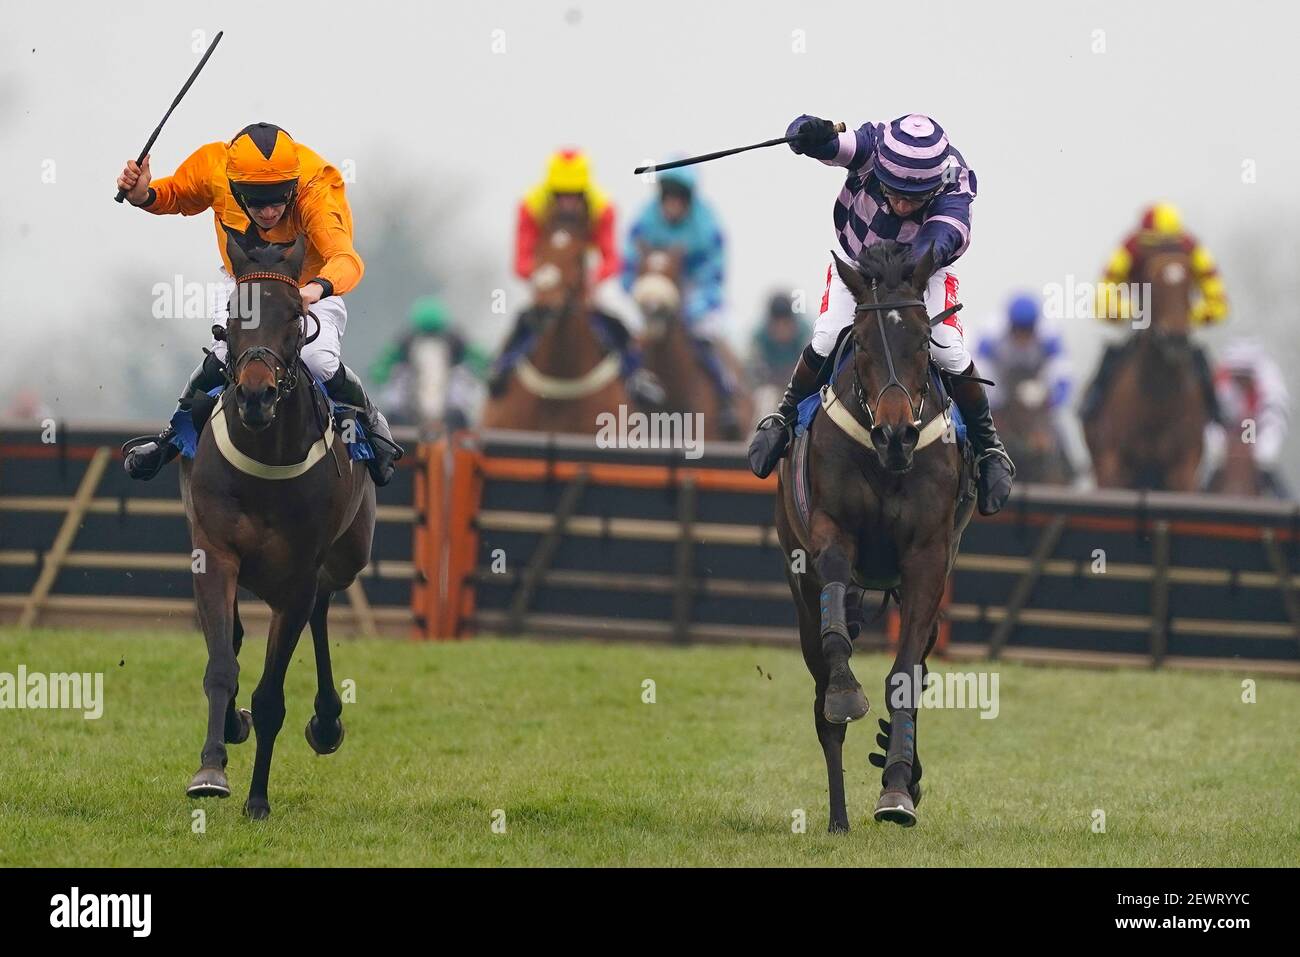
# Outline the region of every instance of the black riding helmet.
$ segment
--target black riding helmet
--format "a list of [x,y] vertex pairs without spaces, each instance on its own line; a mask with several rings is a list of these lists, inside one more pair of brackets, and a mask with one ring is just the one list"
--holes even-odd
[[676,178],[665,178],[661,178],[660,189],[661,198],[666,199],[674,196],[688,205],[692,202],[692,190],[688,184]]

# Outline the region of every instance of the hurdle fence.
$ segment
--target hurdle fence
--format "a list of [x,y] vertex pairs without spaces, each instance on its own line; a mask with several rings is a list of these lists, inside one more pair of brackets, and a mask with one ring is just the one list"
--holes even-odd
[[[603,449],[590,438],[486,431],[419,443],[411,433],[399,436],[410,450],[393,484],[381,491],[373,559],[337,611],[337,633],[452,640],[479,634],[796,646],[794,617],[773,522],[775,479],[758,480],[748,472],[740,446],[712,442],[694,462],[677,450]],[[971,521],[945,599],[941,649],[948,656],[1078,665],[1239,669],[1300,677],[1300,509],[1297,504],[1219,497],[1020,486],[1002,515]],[[149,483],[132,482],[121,470],[118,445],[141,427],[56,427],[54,443],[31,425],[0,423],[0,623],[170,629],[195,627],[189,547],[176,469]],[[883,649],[896,638],[897,618],[892,613],[866,628],[858,644]],[[266,608],[249,596],[240,610],[254,626],[268,620]],[[880,596],[868,594],[866,617]]]

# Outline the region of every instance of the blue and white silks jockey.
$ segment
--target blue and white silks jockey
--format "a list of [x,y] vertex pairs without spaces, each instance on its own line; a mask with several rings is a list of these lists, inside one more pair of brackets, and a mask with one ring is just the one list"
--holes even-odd
[[[797,116],[787,130],[792,151],[848,171],[833,210],[835,241],[843,255],[854,262],[863,248],[889,239],[910,247],[918,261],[929,249],[937,266],[924,297],[932,316],[957,303],[958,281],[952,265],[970,245],[971,208],[977,192],[976,175],[933,118],[912,113],[888,123],[868,123],[840,134],[832,121],[806,115]],[[951,394],[963,418],[979,464],[978,503],[982,515],[996,514],[1010,494],[1015,469],[996,432],[987,397],[965,345],[960,321],[955,313],[932,329],[932,358],[940,368],[953,375]],[[830,377],[832,362],[826,361],[841,330],[853,322],[855,302],[831,264],[812,340],[797,363],[778,410],[762,419],[750,447],[750,466],[759,477],[769,475],[789,445],[799,402],[819,389]]]
[[637,283],[649,255],[656,251],[674,251],[680,256],[679,293],[681,314],[700,360],[719,394],[725,419],[733,419],[732,402],[737,386],[729,367],[721,360],[715,345],[725,332],[725,237],[713,208],[698,196],[698,182],[693,169],[681,168],[658,173],[659,195],[641,210],[627,235],[622,258],[621,281],[624,289],[637,300]]

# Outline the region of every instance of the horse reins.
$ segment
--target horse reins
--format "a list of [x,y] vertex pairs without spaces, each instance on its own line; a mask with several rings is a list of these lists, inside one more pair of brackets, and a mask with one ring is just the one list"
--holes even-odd
[[610,351],[586,373],[575,378],[560,378],[544,373],[534,367],[529,357],[546,329],[561,317],[571,314],[576,307],[581,305],[585,291],[580,282],[564,288],[562,301],[558,307],[545,307],[534,304],[525,313],[525,323],[532,326],[529,333],[536,337],[527,351],[518,358],[513,370],[517,379],[530,394],[545,400],[572,400],[584,398],[595,393],[617,378],[622,362],[617,351]]
[[[874,428],[880,404],[885,393],[891,388],[897,388],[903,392],[909,408],[913,413],[913,425],[919,429],[924,411],[924,403],[929,391],[929,375],[921,389],[919,407],[906,387],[898,377],[884,325],[883,316],[886,311],[919,307],[925,310],[925,302],[919,299],[885,302],[860,303],[855,306],[855,313],[875,312],[880,332],[889,379],[876,395],[874,412],[867,400],[855,361],[853,365],[853,391],[858,404],[868,418],[868,429]],[[931,327],[941,323],[962,308],[962,304],[958,303],[927,319]],[[858,350],[856,336],[850,335],[854,342],[854,351]],[[874,279],[871,287],[874,295],[876,286]],[[939,345],[933,338],[929,337],[931,344]]]

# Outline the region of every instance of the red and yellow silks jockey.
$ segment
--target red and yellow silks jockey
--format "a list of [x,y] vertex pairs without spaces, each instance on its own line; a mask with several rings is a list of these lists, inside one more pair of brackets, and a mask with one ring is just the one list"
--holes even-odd
[[1131,277],[1142,274],[1146,256],[1154,249],[1180,248],[1188,254],[1200,297],[1194,305],[1191,319],[1194,326],[1215,324],[1225,319],[1229,310],[1223,283],[1215,261],[1206,247],[1184,229],[1179,211],[1170,203],[1159,203],[1144,209],[1139,226],[1123,239],[1107,263],[1097,296],[1097,316],[1107,322],[1121,322],[1130,319],[1125,286]]
[[[592,176],[588,156],[577,148],[565,148],[550,155],[544,178],[525,194],[518,207],[515,243],[514,270],[521,279],[531,280],[535,266],[535,252],[541,233],[553,216],[568,216],[589,222],[588,245],[597,260],[588,281],[592,292],[592,315],[608,340],[608,345],[622,355],[621,372],[630,396],[637,401],[654,406],[663,400],[662,386],[642,367],[628,327],[614,309],[600,305],[603,290],[614,290],[620,266],[615,233],[616,209]],[[517,317],[489,375],[489,388],[494,396],[503,392],[514,365],[529,348],[529,325],[523,321],[526,311]]]
[[[1179,249],[1188,255],[1198,295],[1189,317],[1194,328],[1222,323],[1229,311],[1224,285],[1213,256],[1184,226],[1179,211],[1171,203],[1159,202],[1143,210],[1138,227],[1124,237],[1107,262],[1096,296],[1096,315],[1105,322],[1115,324],[1129,321],[1133,316],[1128,294],[1133,277],[1144,275],[1147,257],[1155,252]],[[1118,362],[1129,342],[1108,344],[1096,376],[1083,397],[1079,415],[1086,419],[1097,412]],[[1209,363],[1204,351],[1193,344],[1192,352],[1197,373],[1211,418],[1219,419],[1217,398]]]
[[563,149],[550,156],[545,177],[526,194],[519,205],[516,236],[515,271],[522,280],[531,278],[534,266],[534,252],[541,229],[551,215],[568,209],[586,216],[590,223],[590,247],[599,254],[599,262],[592,277],[593,285],[598,284],[616,273],[619,267],[615,236],[615,209],[605,194],[592,180],[587,156],[578,149]]

